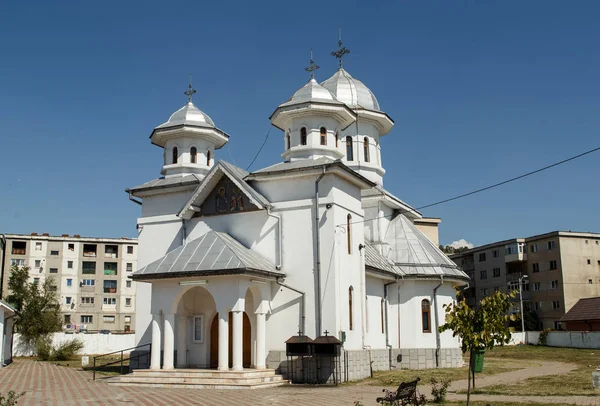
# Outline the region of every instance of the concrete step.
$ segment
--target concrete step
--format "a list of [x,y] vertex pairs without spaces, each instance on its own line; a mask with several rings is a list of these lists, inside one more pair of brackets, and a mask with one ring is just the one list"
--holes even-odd
[[161,383],[188,384],[254,384],[283,381],[283,377],[277,375],[268,377],[238,379],[234,378],[201,378],[179,377],[163,377],[159,378],[153,377],[140,377],[125,375],[120,378],[119,382],[142,383],[151,383],[160,381]]
[[116,381],[107,381],[108,384],[118,386],[138,386],[143,387],[166,388],[177,388],[200,389],[260,389],[281,386],[288,384],[290,382],[281,380],[281,381],[257,383],[255,384],[223,384],[213,383],[201,384],[179,383],[164,383],[159,381],[151,382],[138,382]]
[[201,378],[228,378],[237,379],[254,378],[271,376],[275,376],[275,370],[251,370],[251,369],[240,371],[223,371],[199,369],[198,370],[190,369],[176,369],[172,370],[133,370],[133,376],[146,377],[178,377]]

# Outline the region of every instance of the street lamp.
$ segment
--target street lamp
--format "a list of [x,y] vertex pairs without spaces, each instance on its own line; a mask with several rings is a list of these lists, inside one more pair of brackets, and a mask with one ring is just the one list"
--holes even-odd
[[523,280],[528,279],[528,275],[521,275],[519,278],[519,286],[520,306],[521,317],[522,331],[524,343],[526,346],[527,342],[525,329],[524,322],[523,307],[522,286]]

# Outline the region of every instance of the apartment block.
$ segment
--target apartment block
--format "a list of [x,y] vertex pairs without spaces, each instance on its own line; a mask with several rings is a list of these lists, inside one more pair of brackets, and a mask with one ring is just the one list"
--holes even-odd
[[135,324],[135,305],[136,285],[129,277],[137,267],[137,239],[90,238],[73,235],[51,236],[47,234],[32,233],[32,235],[5,234],[3,240],[2,274],[0,280],[2,284],[2,297],[7,297],[10,270],[13,265],[29,267],[30,282],[43,283],[48,277],[53,279],[52,287],[56,290],[64,320],[64,329],[108,330],[114,332],[129,332]]
[[[525,238],[517,238],[493,243],[478,247],[456,254],[450,255],[451,259],[471,277],[469,287],[465,292],[469,304],[473,305],[483,298],[498,290],[505,292],[519,288],[519,278],[523,275],[522,292],[525,310],[535,311],[541,322],[540,328],[560,328],[560,319],[579,299],[600,296],[600,234],[565,231],[555,231],[548,233]],[[518,312],[520,307],[517,300],[512,311]]]

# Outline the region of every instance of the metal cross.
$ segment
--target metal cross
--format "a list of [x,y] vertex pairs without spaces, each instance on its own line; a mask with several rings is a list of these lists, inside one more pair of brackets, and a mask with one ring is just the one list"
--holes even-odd
[[311,47],[310,56],[310,63],[309,67],[305,68],[305,71],[309,72],[311,75],[311,79],[314,79],[314,71],[319,69],[321,67],[317,65],[316,65],[313,60],[312,48]]
[[324,332],[325,336],[328,336],[329,332],[327,330]]
[[188,97],[188,102],[192,102],[192,97],[196,92],[196,91],[192,86],[192,76],[190,73],[189,85],[188,90],[183,93]]
[[332,51],[331,54],[333,56],[339,60],[339,66],[341,69],[342,65],[342,60],[344,56],[350,53],[349,49],[343,46],[341,31],[341,26],[339,29],[338,49],[336,51]]
[[302,336],[302,331],[300,331],[302,330],[298,331],[298,336]]

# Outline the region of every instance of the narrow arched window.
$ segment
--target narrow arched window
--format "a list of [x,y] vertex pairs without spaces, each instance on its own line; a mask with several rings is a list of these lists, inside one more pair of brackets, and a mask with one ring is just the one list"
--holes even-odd
[[178,160],[178,148],[176,147],[175,146],[172,150],[172,164],[177,164]]
[[211,152],[209,149],[207,152],[207,166],[210,166],[211,160]]
[[353,288],[354,287],[350,286],[348,294],[349,318],[349,330],[353,330]]
[[352,140],[351,136],[347,136],[346,139],[346,155],[347,161],[353,161],[353,151]]
[[301,145],[307,145],[307,132],[306,127],[302,127],[301,130]]
[[365,137],[363,142],[364,154],[364,158],[365,162],[370,162],[369,155],[369,141],[367,137]]
[[197,151],[196,147],[192,147],[190,150],[190,162],[194,164],[197,163]]
[[339,140],[339,135],[336,131],[335,136],[335,144],[336,148],[338,148]]
[[380,158],[379,145],[378,141],[375,141],[375,149],[377,164],[381,165],[380,161]]
[[381,315],[381,333],[384,334],[385,332],[385,319],[384,315],[385,311],[385,301],[382,297],[381,302],[381,307],[380,311]]
[[429,300],[425,299],[421,301],[422,323],[422,331],[425,333],[430,333],[431,331],[431,325],[430,308],[430,304]]
[[288,131],[286,135],[286,149],[290,149],[291,147],[291,137],[289,131]]
[[352,218],[351,214],[348,214],[347,217],[347,244],[348,254],[352,254],[352,247],[351,228],[351,222]]
[[321,127],[320,130],[320,144],[323,145],[327,145],[327,131],[325,127]]

